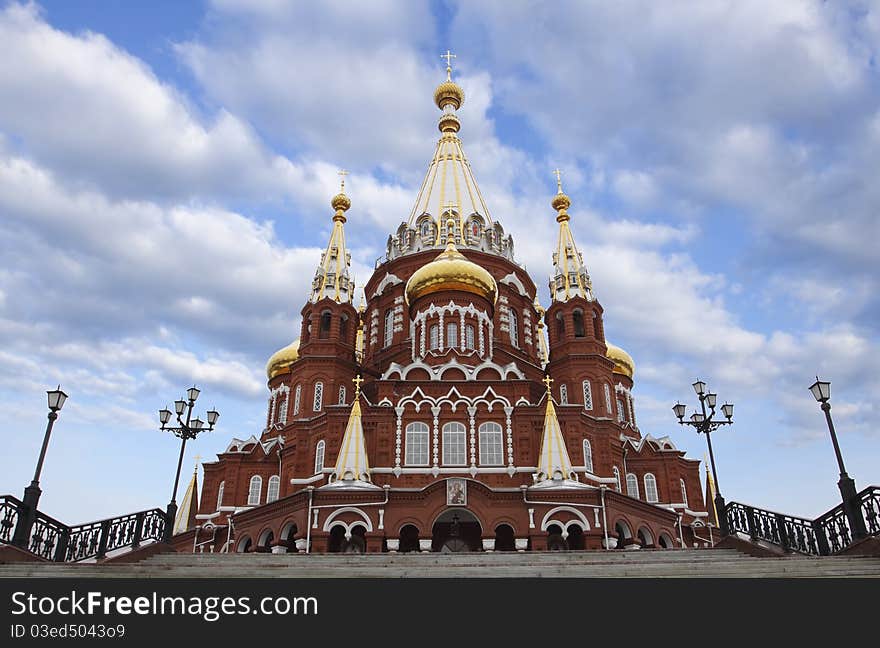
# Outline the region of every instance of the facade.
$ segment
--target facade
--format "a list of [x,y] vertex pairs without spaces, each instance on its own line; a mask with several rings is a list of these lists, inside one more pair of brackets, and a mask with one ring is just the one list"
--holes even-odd
[[388,239],[386,253],[367,282],[357,308],[343,229],[351,202],[344,189],[332,199],[333,229],[302,312],[299,338],[270,357],[267,368],[269,394],[265,429],[247,439],[234,439],[214,463],[205,463],[199,527],[174,537],[178,550],[347,552],[669,548],[710,543],[697,460],[687,458],[669,439],[640,433],[633,396],[633,358],[606,340],[602,310],[570,227],[569,202],[557,175],[558,192],[551,201],[559,228],[558,248],[548,251],[551,303],[542,308],[532,278],[514,261],[514,242],[485,204],[458,136],[463,90],[448,76],[435,92],[441,136],[411,214]]

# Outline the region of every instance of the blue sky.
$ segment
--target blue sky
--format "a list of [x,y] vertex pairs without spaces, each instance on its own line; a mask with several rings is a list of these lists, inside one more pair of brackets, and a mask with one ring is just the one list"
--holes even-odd
[[677,399],[695,404],[690,382],[699,377],[736,406],[735,424],[713,438],[722,490],[727,498],[812,517],[837,503],[837,469],[821,412],[807,390],[817,373],[833,382],[832,409],[849,471],[860,487],[880,481],[878,314],[880,169],[880,13],[874,3],[759,2],[631,3],[375,2],[371,3],[219,0],[204,3],[18,2],[0,4],[0,383],[6,454],[0,490],[18,495],[30,478],[45,424],[45,390],[61,383],[70,396],[54,432],[42,479],[44,511],[72,523],[167,503],[179,446],[156,428],[156,412],[195,382],[202,388],[201,409],[220,409],[219,427],[189,446],[185,466],[224,450],[230,438],[259,434],[265,415],[265,360],[295,337],[310,278],[330,230],[337,168],[350,169],[347,188],[353,204],[346,227],[357,282],[362,286],[390,231],[408,215],[437,137],[432,91],[444,75],[441,51],[455,51],[455,76],[466,92],[461,137],[492,213],[515,237],[517,259],[533,274],[544,304],[556,223],[550,204],[558,165],[572,201],[572,227],[605,310],[607,336],[636,359],[636,413],[643,434],[668,435],[693,457],[704,457],[704,439],[676,425],[670,407]]

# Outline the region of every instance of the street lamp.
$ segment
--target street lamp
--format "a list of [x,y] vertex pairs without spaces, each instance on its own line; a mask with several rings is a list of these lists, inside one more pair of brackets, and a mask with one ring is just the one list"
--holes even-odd
[[677,402],[672,408],[680,424],[693,426],[698,433],[702,433],[706,435],[707,442],[716,493],[715,498],[715,508],[719,518],[718,522],[722,535],[728,535],[728,527],[725,509],[725,503],[720,491],[711,440],[711,433],[722,426],[732,424],[733,404],[726,403],[720,407],[726,420],[715,420],[717,397],[716,393],[708,392],[706,383],[698,379],[692,386],[701,404],[701,411],[693,413],[688,421],[684,420],[687,405]]
[[847,474],[831,416],[830,393],[831,382],[820,381],[817,375],[815,384],[809,388],[816,400],[821,404],[821,408],[824,412],[838,463],[840,477],[838,484],[842,499],[844,511],[851,527],[854,540],[866,537],[867,531],[864,518],[857,497],[855,483],[853,479]]
[[55,390],[47,391],[48,406],[49,410],[47,427],[45,432],[42,446],[32,482],[24,489],[23,506],[24,510],[20,511],[13,538],[13,544],[23,548],[27,548],[30,532],[36,517],[37,508],[41,493],[39,482],[44,461],[54,423],[68,396],[61,390],[60,385]]
[[160,430],[170,432],[182,440],[181,447],[171,499],[166,511],[167,519],[165,530],[165,541],[169,541],[173,533],[173,529],[177,511],[176,495],[178,488],[181,469],[187,440],[194,439],[203,431],[212,431],[220,413],[213,409],[208,411],[206,415],[208,427],[204,427],[204,422],[198,418],[192,419],[192,414],[195,403],[201,391],[194,386],[187,390],[187,400],[182,399],[175,401],[175,407],[177,426],[168,426],[172,416],[172,412],[166,408],[159,410]]

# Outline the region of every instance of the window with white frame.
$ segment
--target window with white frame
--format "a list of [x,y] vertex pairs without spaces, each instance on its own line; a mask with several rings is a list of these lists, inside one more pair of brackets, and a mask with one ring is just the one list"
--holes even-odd
[[274,475],[269,478],[267,488],[267,503],[273,502],[279,498],[280,481],[280,477],[278,475]]
[[414,422],[407,425],[405,435],[405,464],[409,466],[427,466],[429,462],[430,437],[428,425],[422,422]]
[[638,499],[639,497],[639,490],[638,481],[636,475],[632,473],[628,473],[626,476],[627,494],[631,497]]
[[446,328],[445,347],[449,349],[456,349],[458,345],[458,328],[457,324],[451,322],[446,324]]
[[509,309],[509,327],[510,341],[513,346],[519,348],[518,325],[518,317],[516,311]]
[[221,481],[218,490],[216,509],[219,510],[222,505],[225,487],[225,481]]
[[341,385],[339,388],[338,400],[338,404],[342,405],[346,405],[346,389],[345,385]]
[[284,397],[281,403],[278,414],[278,422],[281,424],[285,424],[287,421],[287,414],[289,402],[289,392],[285,392]]
[[255,506],[260,504],[262,485],[262,477],[255,475],[250,478],[247,504],[250,506]]
[[493,466],[503,465],[504,457],[503,434],[501,425],[495,422],[487,422],[480,425],[479,430],[479,447],[480,465]]
[[686,507],[688,504],[687,493],[685,481],[682,479],[680,479],[680,486],[682,502]]
[[391,345],[393,340],[393,326],[394,314],[392,308],[386,311],[384,319],[384,347],[387,347]]
[[301,385],[297,385],[295,389],[294,397],[293,414],[295,416],[299,414],[300,410],[302,389]]
[[322,473],[324,466],[325,444],[325,440],[321,440],[316,444],[315,455],[314,473],[318,474]]
[[272,394],[269,398],[268,403],[267,428],[272,426],[274,422],[275,410],[275,394]]
[[586,468],[587,472],[593,473],[593,461],[591,444],[588,439],[584,439],[582,444],[583,448],[583,452],[584,464]]
[[612,414],[612,403],[611,399],[610,388],[608,384],[604,382],[604,389],[605,405],[607,413]]
[[560,384],[560,404],[564,405],[568,404],[568,399],[567,384]]
[[645,496],[647,502],[654,503],[659,502],[656,479],[652,473],[646,473],[644,477]]
[[475,349],[475,329],[473,325],[469,324],[465,326],[465,343],[466,349],[471,350]]
[[449,466],[461,466],[466,465],[467,459],[467,448],[466,429],[463,423],[457,422],[452,422],[444,424],[442,431],[442,447],[443,464]]
[[622,399],[618,398],[617,401],[618,412],[617,413],[617,418],[618,422],[622,423],[626,420],[624,404]]
[[314,387],[313,410],[316,412],[321,411],[322,407],[323,397],[323,382],[316,382]]
[[618,492],[622,492],[621,480],[621,476],[618,467],[614,466],[613,469],[613,475],[616,481],[616,489]]
[[584,380],[582,384],[583,392],[583,398],[584,408],[587,410],[593,410],[593,402],[591,388],[591,384],[589,380]]
[[439,325],[435,324],[429,327],[429,349],[439,349]]

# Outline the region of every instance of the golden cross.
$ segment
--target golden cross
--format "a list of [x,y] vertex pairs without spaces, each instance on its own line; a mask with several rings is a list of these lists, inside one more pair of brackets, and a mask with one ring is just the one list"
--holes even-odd
[[563,193],[562,189],[561,178],[561,173],[560,169],[556,168],[553,172],[556,176],[557,179],[558,193]]
[[200,457],[202,456],[197,454],[194,458],[195,462],[195,471],[199,470],[198,469],[199,463],[202,457]]
[[363,379],[360,375],[357,375],[353,380],[352,378],[352,382],[354,382],[356,386],[355,398],[357,398],[360,392],[361,384],[364,380]]
[[541,381],[546,385],[548,393],[549,394],[551,390],[551,385],[554,380],[547,375],[545,375],[545,378]]
[[453,54],[448,49],[446,54],[441,55],[441,58],[445,58],[447,62],[447,68],[448,80],[452,79],[451,78],[451,59],[457,56]]
[[345,176],[349,174],[350,172],[344,169],[341,169],[338,173],[338,174],[341,178],[341,191],[344,191]]

